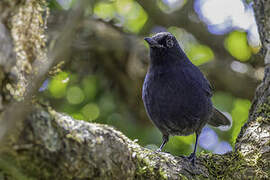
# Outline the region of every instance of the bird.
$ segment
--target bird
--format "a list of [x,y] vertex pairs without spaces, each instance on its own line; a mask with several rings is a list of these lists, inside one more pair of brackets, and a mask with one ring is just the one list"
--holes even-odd
[[148,44],[150,48],[150,60],[148,70],[145,77],[142,89],[142,99],[147,114],[149,118],[153,123],[162,133],[162,143],[156,152],[161,152],[163,148],[168,141],[170,136],[187,136],[195,133],[196,139],[193,152],[187,157],[191,162],[194,165],[196,157],[196,152],[199,136],[203,127],[207,124],[217,127],[222,126],[230,126],[231,122],[223,113],[213,106],[211,99],[213,93],[213,89],[209,82],[197,66],[192,63],[180,46],[174,35],[168,32],[160,32],[151,37],[145,37],[144,39]]

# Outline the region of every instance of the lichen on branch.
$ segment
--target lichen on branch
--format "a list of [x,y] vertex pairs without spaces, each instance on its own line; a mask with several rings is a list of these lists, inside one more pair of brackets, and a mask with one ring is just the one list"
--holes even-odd
[[21,0],[15,11],[10,19],[11,29],[11,35],[13,42],[14,47],[14,51],[16,55],[16,64],[11,71],[16,78],[16,84],[9,84],[7,87],[11,94],[18,100],[22,100],[25,94],[26,88],[30,82],[27,78],[31,75],[31,76],[36,73],[37,69],[33,69],[32,64],[35,60],[42,61],[46,61],[47,55],[46,48],[46,37],[45,32],[46,26],[46,20],[48,16],[48,9],[46,6],[46,0],[40,0],[38,1],[34,0]]

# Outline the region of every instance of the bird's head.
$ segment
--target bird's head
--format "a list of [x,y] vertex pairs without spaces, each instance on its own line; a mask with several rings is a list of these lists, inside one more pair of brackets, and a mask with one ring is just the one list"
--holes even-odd
[[175,57],[177,56],[181,58],[181,57],[185,56],[184,52],[183,52],[178,43],[176,39],[171,33],[167,32],[160,32],[151,37],[147,37],[143,39],[149,44],[150,50],[150,54],[151,60],[154,64],[155,61],[156,63],[164,61],[164,60],[169,58],[172,59],[178,59],[179,61],[179,58],[170,58],[174,56]]
[[171,33],[167,32],[161,32],[156,34],[152,37],[147,37],[143,39],[149,44],[150,48],[157,50],[165,50],[163,49],[173,48],[177,42],[176,39]]

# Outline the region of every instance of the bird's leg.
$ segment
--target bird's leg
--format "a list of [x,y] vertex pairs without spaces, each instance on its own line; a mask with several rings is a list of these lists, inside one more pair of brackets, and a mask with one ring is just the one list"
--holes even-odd
[[200,134],[196,133],[196,140],[194,149],[193,154],[192,152],[188,158],[191,162],[193,166],[195,164],[196,156],[196,152],[198,140],[199,135]]
[[158,148],[156,152],[161,152],[163,148],[168,141],[169,140],[169,136],[167,135],[163,135],[163,141],[160,147],[159,146],[159,150]]

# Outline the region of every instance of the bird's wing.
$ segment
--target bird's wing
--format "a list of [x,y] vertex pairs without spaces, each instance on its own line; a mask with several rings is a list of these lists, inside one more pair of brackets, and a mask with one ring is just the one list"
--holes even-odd
[[209,82],[201,72],[196,66],[190,66],[182,69],[185,76],[189,76],[186,78],[193,82],[194,84],[194,86],[197,87],[201,87],[205,92],[207,96],[211,97],[213,95],[212,91],[213,89],[210,83]]

